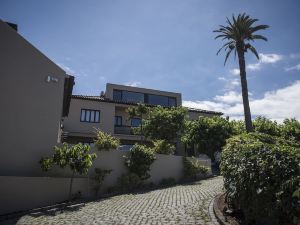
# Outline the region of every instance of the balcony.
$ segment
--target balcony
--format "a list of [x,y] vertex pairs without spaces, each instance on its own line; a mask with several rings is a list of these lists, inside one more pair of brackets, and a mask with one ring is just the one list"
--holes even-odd
[[117,134],[133,135],[134,135],[133,131],[131,126],[127,126],[121,125],[123,126],[115,126],[114,129],[114,133]]

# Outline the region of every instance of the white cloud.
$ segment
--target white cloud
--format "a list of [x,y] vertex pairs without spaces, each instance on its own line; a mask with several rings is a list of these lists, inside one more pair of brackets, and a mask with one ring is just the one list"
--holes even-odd
[[295,59],[300,58],[300,53],[293,53],[288,56],[292,59]]
[[283,59],[283,56],[278,54],[265,54],[261,53],[259,54],[260,60],[261,61],[259,62],[268,64],[271,63],[275,63]]
[[229,72],[234,75],[239,75],[240,74],[240,70],[237,68],[235,68],[229,71]]
[[241,94],[236,93],[238,92],[232,91],[230,91],[221,96],[217,95],[214,99],[215,101],[220,102],[231,104],[234,103],[241,103],[242,98]]
[[300,63],[296,65],[291,67],[285,68],[285,70],[286,72],[296,70],[300,70]]
[[247,69],[254,71],[257,71],[261,69],[261,67],[262,63],[258,62],[260,63],[249,64],[247,65]]
[[[250,100],[250,106],[253,117],[254,116],[262,115],[274,120],[281,121],[285,118],[290,118],[295,117],[296,119],[300,119],[300,113],[299,115],[300,107],[300,79],[292,84],[283,88],[265,93],[263,97],[259,99]],[[241,97],[240,93],[235,92],[231,91],[226,93],[222,96],[216,96],[213,101],[183,101],[183,105],[188,107],[197,108],[208,110],[220,111],[232,118],[243,118],[243,106]]]
[[128,86],[137,87],[141,85],[141,82],[137,81],[132,81],[124,83],[124,85]]
[[260,70],[264,64],[274,64],[282,60],[283,58],[283,56],[278,54],[266,54],[260,53],[259,56],[260,58],[258,63],[250,64],[247,65],[247,67],[249,70],[256,71]]
[[226,78],[222,76],[217,78],[219,79],[218,80],[222,81],[226,81]]

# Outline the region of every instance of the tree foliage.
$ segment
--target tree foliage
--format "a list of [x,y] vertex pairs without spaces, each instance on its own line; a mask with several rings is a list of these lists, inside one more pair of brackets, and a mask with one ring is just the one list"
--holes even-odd
[[169,142],[174,141],[182,132],[184,128],[187,111],[184,107],[178,107],[166,108],[159,106],[152,108],[143,123],[144,129],[144,135],[148,138],[155,140],[165,140]]
[[104,131],[98,130],[97,129],[97,134],[96,132],[97,137],[95,141],[95,144],[98,150],[101,151],[108,151],[112,149],[116,149],[120,146],[120,142],[118,138],[114,137],[109,134],[102,132]]
[[227,199],[234,209],[241,209],[243,212],[248,224],[260,224],[271,225],[299,223],[300,202],[300,145],[298,143],[269,135],[260,133],[250,133],[236,136],[229,139],[222,153],[221,168],[221,173],[224,178],[224,183]]
[[45,158],[42,157],[40,161],[41,168],[45,171],[47,171],[51,169],[54,164],[62,168],[69,167],[73,172],[70,183],[69,198],[71,197],[72,186],[73,182],[74,174],[87,174],[89,169],[92,165],[97,156],[95,153],[89,155],[90,146],[81,144],[81,143],[74,145],[70,145],[65,143],[61,146],[54,146],[54,152],[53,156]]
[[281,126],[281,133],[282,137],[286,138],[287,139],[291,139],[300,142],[300,122],[294,118],[292,119],[286,119],[284,120],[282,125]]
[[189,146],[196,146],[199,152],[207,154],[209,157],[213,158],[214,153],[217,151],[221,151],[222,147],[225,145],[226,139],[232,135],[233,131],[232,127],[228,120],[224,119],[225,118],[214,116],[216,117],[200,117],[196,120],[187,122],[186,129],[185,133],[182,138],[183,143],[187,144]]
[[153,149],[155,153],[169,155],[174,154],[176,148],[175,148],[174,144],[171,144],[169,143],[165,140],[155,140],[154,142],[153,140],[153,145],[154,145]]
[[267,25],[261,25],[253,26],[259,19],[253,19],[249,16],[244,13],[240,14],[236,17],[233,15],[231,20],[227,18],[227,26],[220,25],[219,29],[213,31],[218,33],[215,39],[221,38],[227,42],[218,50],[217,55],[223,48],[226,53],[224,64],[225,65],[228,58],[233,51],[236,57],[237,54],[239,64],[242,92],[244,111],[246,132],[252,132],[253,130],[251,116],[249,101],[248,96],[248,88],[246,76],[246,67],[245,58],[244,54],[249,50],[259,59],[259,55],[257,51],[254,46],[250,42],[257,40],[262,40],[267,41],[267,38],[261,35],[256,34],[257,31],[264,30],[270,27]]
[[199,160],[194,157],[183,157],[184,175],[185,178],[195,180],[200,176],[202,175],[206,175],[208,172],[208,168],[202,165]]
[[256,132],[263,133],[276,136],[280,136],[280,128],[276,121],[271,121],[271,120],[261,116],[258,116],[253,122],[254,131]]

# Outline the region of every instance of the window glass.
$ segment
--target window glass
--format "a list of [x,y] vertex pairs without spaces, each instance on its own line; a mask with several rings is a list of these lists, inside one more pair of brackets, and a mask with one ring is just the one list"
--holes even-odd
[[90,120],[90,122],[95,122],[95,111],[91,111]]
[[148,104],[154,105],[169,106],[168,99],[168,97],[166,96],[155,95],[149,94],[148,97]]
[[122,91],[118,90],[114,90],[113,93],[113,100],[117,100],[121,101],[122,99]]
[[100,111],[96,111],[95,114],[95,122],[99,123],[100,121]]
[[120,116],[115,116],[115,125],[118,126],[122,126],[122,117]]
[[122,100],[124,101],[137,103],[142,102],[143,104],[144,100],[144,94],[142,93],[133,92],[127,91],[123,91],[122,96]]
[[86,110],[86,114],[85,121],[89,122],[90,120],[90,110]]
[[81,117],[80,121],[85,121],[85,110],[83,108],[81,111]]
[[139,118],[134,118],[132,119],[131,120],[131,125],[132,127],[136,127],[140,126],[141,122],[141,119]]
[[171,107],[174,107],[172,106],[176,107],[176,98],[170,97],[169,98],[169,104],[167,104]]
[[100,121],[100,112],[101,111],[97,110],[81,109],[80,121],[83,122],[99,123]]

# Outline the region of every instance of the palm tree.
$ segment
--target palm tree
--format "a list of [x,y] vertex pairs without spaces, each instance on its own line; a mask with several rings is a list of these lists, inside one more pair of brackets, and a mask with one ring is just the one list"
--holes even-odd
[[261,25],[253,26],[254,23],[258,21],[258,19],[253,19],[249,17],[251,16],[244,14],[239,14],[237,18],[233,15],[231,22],[227,17],[227,26],[220,25],[219,29],[213,32],[221,33],[215,37],[215,39],[220,38],[227,41],[219,50],[217,53],[217,56],[223,48],[226,53],[225,60],[224,65],[225,65],[229,56],[233,52],[238,55],[239,63],[242,92],[244,111],[245,123],[247,132],[252,132],[253,128],[251,119],[251,115],[248,96],[248,89],[247,85],[246,72],[245,59],[244,55],[249,49],[259,60],[259,55],[256,50],[249,42],[256,40],[262,40],[267,41],[267,38],[261,35],[254,34],[255,32],[269,28],[269,25]]

